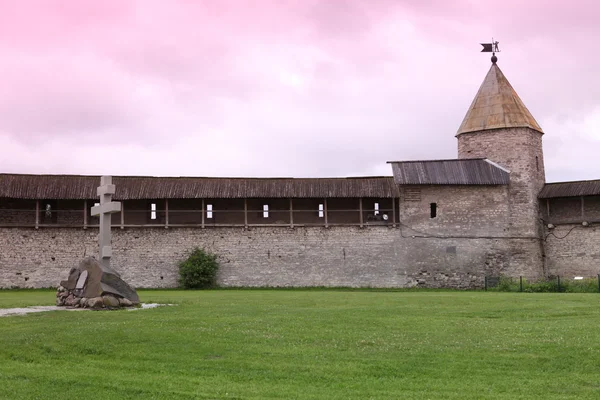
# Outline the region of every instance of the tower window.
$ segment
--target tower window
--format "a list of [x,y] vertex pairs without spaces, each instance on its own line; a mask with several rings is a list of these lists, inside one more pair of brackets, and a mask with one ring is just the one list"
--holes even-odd
[[212,219],[213,217],[213,208],[212,204],[207,204],[206,207],[206,216],[208,219]]
[[536,166],[536,170],[539,171],[539,160],[537,155],[535,158]]
[[323,218],[324,216],[324,204],[319,204],[318,210],[319,210],[318,214],[319,218]]
[[151,212],[150,217],[151,220],[156,220],[157,216],[156,210],[157,208],[156,203],[151,203],[150,208]]
[[264,206],[263,204],[263,218],[268,218],[269,216],[269,207],[266,203]]
[[374,215],[379,215],[379,203],[374,203]]
[[437,216],[437,203],[430,203],[430,218],[436,218]]

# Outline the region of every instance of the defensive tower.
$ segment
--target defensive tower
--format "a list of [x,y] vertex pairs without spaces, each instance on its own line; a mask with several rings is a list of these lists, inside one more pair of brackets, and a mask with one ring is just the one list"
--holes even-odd
[[497,59],[494,55],[491,67],[464,118],[456,135],[458,142],[458,157],[462,159],[469,158],[485,157],[510,171],[510,183],[508,189],[508,199],[510,210],[508,234],[514,237],[540,237],[541,231],[538,196],[545,183],[545,177],[542,144],[543,131],[515,91],[496,63]]

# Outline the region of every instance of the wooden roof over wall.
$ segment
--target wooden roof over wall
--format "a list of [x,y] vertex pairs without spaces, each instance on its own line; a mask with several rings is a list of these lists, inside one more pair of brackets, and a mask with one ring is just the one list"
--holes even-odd
[[598,180],[577,181],[565,182],[547,183],[540,193],[538,197],[543,199],[546,198],[572,197],[589,196],[595,196],[600,195],[600,179]]
[[[398,197],[398,190],[392,177],[321,178],[227,178],[185,177],[153,177],[113,176],[113,182],[116,186],[115,200],[149,199],[237,198],[338,198],[363,197],[386,198]],[[0,174],[0,198],[35,199],[94,199],[98,197],[96,192],[101,176]]]
[[507,185],[509,182],[509,172],[505,169],[487,159],[479,158],[474,159],[431,160],[425,161],[411,161],[389,162],[392,166],[395,182],[399,185]]

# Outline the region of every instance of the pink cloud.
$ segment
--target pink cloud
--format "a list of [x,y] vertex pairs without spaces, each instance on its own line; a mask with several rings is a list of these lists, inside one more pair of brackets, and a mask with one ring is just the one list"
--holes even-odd
[[[501,42],[500,66],[544,129],[547,124],[548,164],[557,163],[557,138],[567,131],[587,130],[599,106],[600,85],[597,76],[600,58],[589,52],[589,38],[600,34],[595,18],[599,7],[591,1],[498,2],[486,1],[305,0],[240,2],[236,0],[193,1],[127,0],[85,1],[0,1],[0,143],[13,150],[3,165],[15,172],[101,173],[99,157],[113,159],[114,174],[239,175],[284,175],[307,176],[388,173],[386,159],[455,157],[455,132],[488,68],[488,55],[479,53],[479,42],[495,37]],[[555,180],[600,176],[598,167],[584,166],[570,170],[548,168]],[[560,145],[573,161],[596,139],[578,131],[579,141]],[[53,151],[67,154],[95,152],[96,158],[73,157],[70,162],[44,151],[51,144]],[[104,143],[96,150],[88,143]]]

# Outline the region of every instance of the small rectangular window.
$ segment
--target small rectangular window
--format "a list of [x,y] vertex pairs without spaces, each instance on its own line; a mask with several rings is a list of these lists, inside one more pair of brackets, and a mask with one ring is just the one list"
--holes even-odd
[[264,206],[263,204],[263,218],[268,218],[269,216],[269,206],[265,204]]
[[151,220],[155,220],[157,218],[156,209],[156,203],[151,203],[151,217],[150,215]]
[[324,216],[324,204],[319,204],[319,206],[318,210],[319,210],[318,214],[319,218],[323,218]]
[[207,204],[206,207],[206,216],[208,219],[212,219],[213,217],[213,208],[212,204]]
[[437,216],[437,203],[430,203],[430,218],[436,218]]
[[379,203],[374,203],[374,215],[379,215]]

